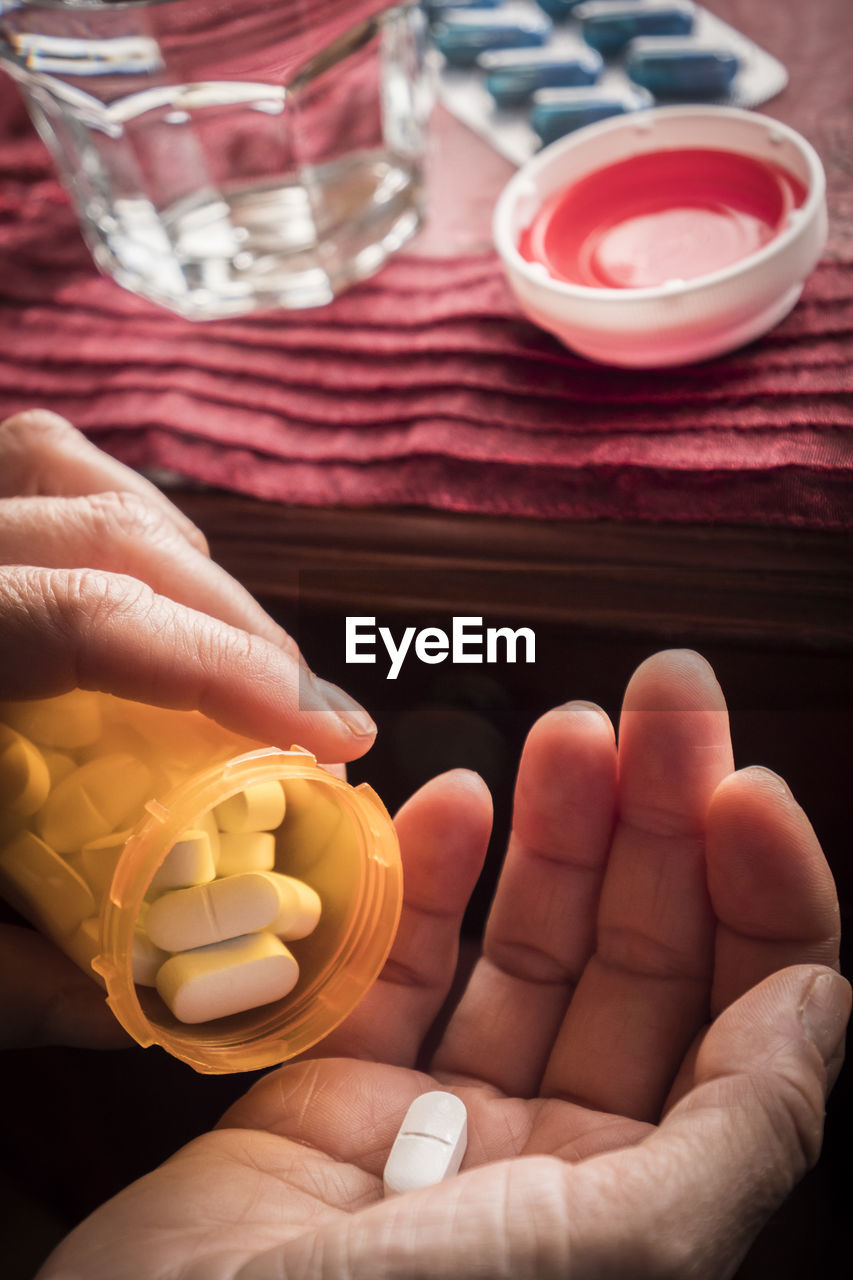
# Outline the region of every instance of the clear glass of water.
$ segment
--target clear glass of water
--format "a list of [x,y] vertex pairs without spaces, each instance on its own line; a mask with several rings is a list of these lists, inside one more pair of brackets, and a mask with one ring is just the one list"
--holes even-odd
[[379,0],[0,0],[0,63],[19,85],[37,128],[52,153],[97,266],[124,286],[191,319],[210,319],[272,307],[301,308],[324,304],[352,283],[373,274],[419,227],[422,213],[423,164],[431,91],[424,64],[426,41],[422,14],[414,0],[389,6]]

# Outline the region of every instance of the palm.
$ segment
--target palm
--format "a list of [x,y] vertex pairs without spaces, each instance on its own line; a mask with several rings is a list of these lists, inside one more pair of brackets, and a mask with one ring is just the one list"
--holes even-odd
[[[837,920],[828,870],[804,815],[764,776],[732,773],[731,747],[723,698],[709,669],[693,657],[668,654],[643,664],[626,693],[617,752],[611,727],[599,713],[575,705],[548,714],[530,734],[521,764],[508,852],[478,960],[440,1035],[428,1037],[453,979],[460,918],[481,864],[490,825],[489,797],[472,775],[450,774],[424,788],[397,816],[406,873],[406,900],[397,942],[380,980],[352,1016],[311,1056],[269,1074],[229,1111],[216,1131],[199,1139],[84,1225],[58,1257],[76,1261],[89,1280],[218,1280],[219,1276],[347,1275],[360,1249],[376,1276],[404,1221],[409,1242],[458,1218],[459,1203],[521,1197],[529,1173],[535,1203],[571,1167],[575,1201],[593,1205],[645,1161],[659,1134],[690,1112],[690,1100],[720,1072],[697,1052],[708,1025],[758,981],[786,964],[837,961]],[[401,1200],[382,1200],[382,1168],[402,1116],[414,1096],[436,1086],[458,1092],[469,1109],[469,1147],[460,1178]]]

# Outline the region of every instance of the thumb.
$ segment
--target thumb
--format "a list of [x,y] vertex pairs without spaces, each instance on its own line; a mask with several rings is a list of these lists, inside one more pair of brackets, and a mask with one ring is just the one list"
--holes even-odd
[[[650,1189],[640,1208],[647,1218],[641,1234],[651,1249],[663,1250],[672,1273],[716,1280],[732,1275],[763,1224],[818,1158],[822,1141],[826,1097],[840,1070],[851,1003],[850,984],[832,969],[802,964],[776,972],[737,1000],[711,1026],[696,1057],[693,1086],[634,1153]],[[616,1155],[602,1159],[603,1166],[619,1159]],[[629,1199],[627,1240],[631,1234]]]

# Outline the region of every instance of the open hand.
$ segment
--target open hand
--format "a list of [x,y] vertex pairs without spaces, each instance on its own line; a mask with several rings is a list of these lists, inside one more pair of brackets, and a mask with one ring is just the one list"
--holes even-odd
[[[656,654],[639,668],[626,691],[617,750],[611,725],[599,710],[578,702],[549,712],[531,731],[521,760],[509,848],[477,964],[428,1061],[421,1051],[454,977],[460,917],[482,862],[490,825],[489,798],[478,778],[464,772],[445,775],[422,789],[397,816],[407,880],[400,932],[382,977],[352,1016],[311,1056],[268,1074],[208,1133],[98,1210],[46,1262],[38,1280],[415,1280],[583,1280],[594,1277],[729,1278],[763,1222],[817,1157],[825,1095],[840,1066],[850,988],[837,974],[839,917],[833,881],[808,821],[779,778],[758,767],[734,773],[724,700],[710,667],[692,652]],[[383,1201],[381,1171],[400,1121],[413,1097],[433,1087],[455,1091],[469,1108],[469,1147],[459,1176],[425,1190]]]

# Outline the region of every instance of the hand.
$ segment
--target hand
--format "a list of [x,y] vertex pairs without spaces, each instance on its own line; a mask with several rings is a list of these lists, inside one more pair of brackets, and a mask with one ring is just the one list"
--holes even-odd
[[[61,417],[35,410],[0,423],[0,700],[56,695],[79,685],[167,707],[199,710],[229,728],[260,741],[287,747],[296,741],[325,760],[346,762],[366,752],[376,729],[368,715],[341,690],[311,675],[294,642],[226,572],[210,561],[203,535],[151,483],[93,447]],[[14,975],[0,985],[0,1044],[57,1043],[100,1046],[128,1043],[95,984],[39,934],[0,924],[0,974]]]
[[[612,727],[600,711],[580,702],[552,711],[535,725],[526,743],[517,782],[512,835],[479,960],[429,1062],[418,1056],[453,978],[460,916],[480,867],[490,825],[489,798],[473,774],[447,774],[422,789],[397,817],[406,871],[406,899],[399,935],[382,977],[359,1008],[314,1056],[271,1072],[228,1112],[222,1123],[97,1211],[61,1245],[38,1276],[44,1280],[261,1280],[298,1275],[303,1280],[439,1280],[730,1277],[759,1227],[818,1154],[826,1089],[839,1069],[850,988],[837,974],[838,914],[832,878],[807,819],[779,779],[761,768],[734,773],[724,700],[708,665],[692,653],[663,653],[639,667],[625,694],[617,756]],[[459,1093],[469,1111],[469,1148],[459,1176],[423,1191],[383,1201],[381,1174],[392,1140],[411,1099],[436,1086]]]

